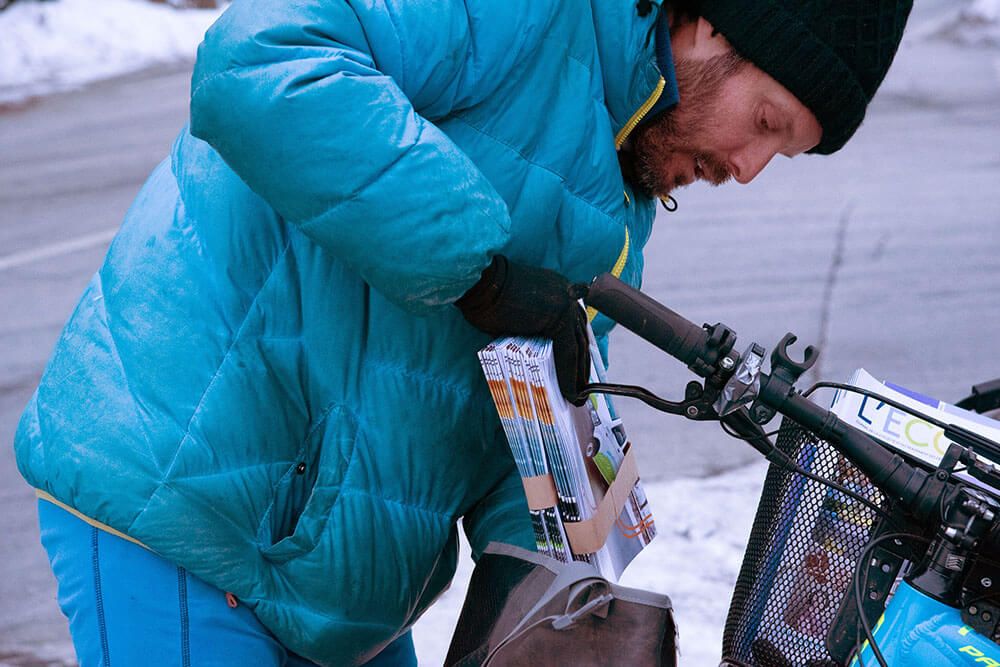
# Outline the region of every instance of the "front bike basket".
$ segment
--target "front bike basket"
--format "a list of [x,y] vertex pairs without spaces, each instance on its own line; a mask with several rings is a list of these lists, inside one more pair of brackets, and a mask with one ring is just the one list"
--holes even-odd
[[[844,663],[842,621],[846,609],[855,610],[851,584],[857,560],[876,529],[877,514],[858,500],[828,486],[773,465],[768,471],[741,569],[734,591],[723,637],[723,664],[763,667],[825,667]],[[883,507],[884,498],[867,477],[829,444],[789,419],[784,419],[775,445],[801,467],[824,479],[832,480]],[[855,626],[853,618],[849,629],[853,633]]]

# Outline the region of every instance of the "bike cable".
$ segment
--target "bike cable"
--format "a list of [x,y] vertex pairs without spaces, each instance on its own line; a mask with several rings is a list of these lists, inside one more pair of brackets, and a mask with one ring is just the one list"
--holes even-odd
[[[877,514],[891,524],[896,525],[894,517],[888,512],[869,499],[854,491],[838,483],[815,474],[797,465],[786,456],[782,461],[771,459],[771,462],[789,472],[797,474],[820,484],[834,489],[858,501]],[[724,422],[719,422],[723,430],[732,437],[749,442],[752,439],[758,439],[777,434],[780,429],[766,433],[760,436],[750,437],[739,434],[734,431]]]
[[[854,595],[859,617],[865,636],[880,667],[888,667],[884,658],[876,643],[871,625],[865,613],[863,603],[863,589],[867,586],[868,570],[867,564],[874,549],[886,541],[893,540],[911,539],[929,544],[931,540],[912,533],[891,533],[879,537],[873,540],[866,546],[857,560],[854,581]],[[860,664],[861,658],[860,651],[857,656]]]

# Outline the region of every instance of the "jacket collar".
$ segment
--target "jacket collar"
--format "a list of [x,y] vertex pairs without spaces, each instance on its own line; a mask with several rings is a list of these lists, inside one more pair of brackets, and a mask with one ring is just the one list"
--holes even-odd
[[679,93],[670,38],[669,19],[665,10],[660,10],[655,29],[655,51],[657,68],[665,82],[665,87],[657,102],[644,118],[643,123],[653,118],[659,113],[676,105],[679,101]]
[[[677,87],[670,48],[666,13],[661,7],[662,0],[651,0],[647,3],[630,0],[591,0],[591,4],[606,104],[616,137],[642,107],[648,105],[643,120],[677,103]],[[659,97],[650,101],[658,87],[661,75],[666,82]],[[639,9],[645,3],[650,10],[642,17]]]

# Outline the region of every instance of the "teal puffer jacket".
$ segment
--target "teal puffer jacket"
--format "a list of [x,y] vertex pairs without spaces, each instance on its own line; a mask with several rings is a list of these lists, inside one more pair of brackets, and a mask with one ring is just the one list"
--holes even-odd
[[[21,420],[15,443],[18,466],[29,484],[130,537],[253,607],[258,617],[287,647],[322,664],[360,664],[405,630],[448,584],[456,564],[456,521],[460,518],[477,553],[493,538],[531,547],[532,535],[522,490],[474,354],[488,339],[465,322],[452,302],[472,285],[495,253],[584,281],[617,265],[625,280],[637,285],[655,205],[623,184],[615,147],[663,88],[650,37],[659,9],[640,17],[633,0],[357,0],[236,0],[205,37],[192,79],[191,122],[139,194],[101,267],[84,293]],[[597,319],[599,334],[611,323]]]

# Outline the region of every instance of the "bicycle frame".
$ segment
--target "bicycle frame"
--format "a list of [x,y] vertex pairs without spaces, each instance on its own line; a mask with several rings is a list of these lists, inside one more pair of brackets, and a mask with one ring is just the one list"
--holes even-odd
[[[874,629],[875,640],[887,663],[893,667],[949,667],[953,666],[1000,667],[1000,646],[964,623],[958,610],[921,593],[903,580]],[[849,667],[862,667],[878,664],[867,641],[858,655],[849,663]]]

